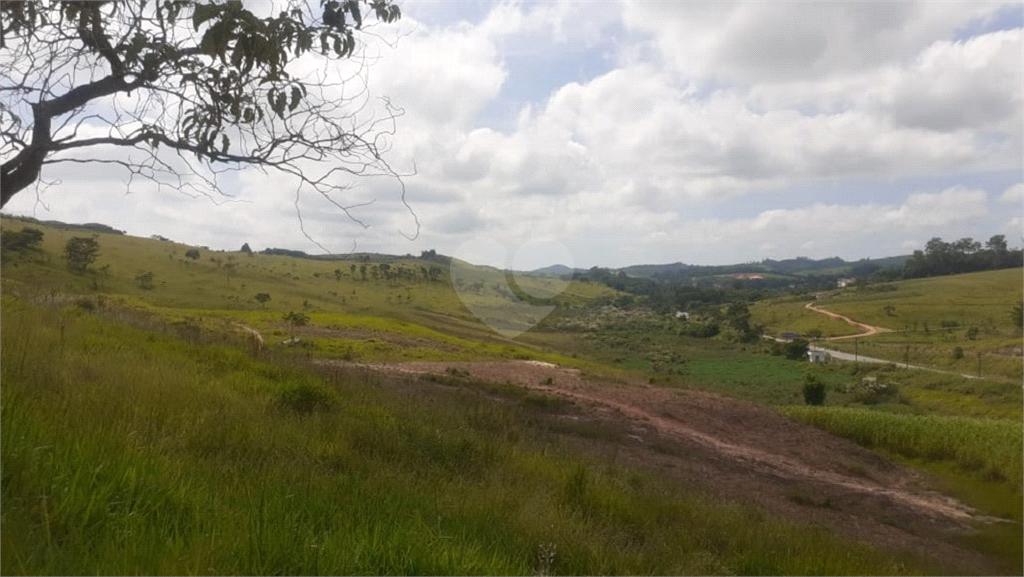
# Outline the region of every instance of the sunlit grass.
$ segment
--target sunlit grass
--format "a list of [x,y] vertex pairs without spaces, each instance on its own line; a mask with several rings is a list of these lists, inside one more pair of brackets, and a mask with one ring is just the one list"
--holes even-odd
[[363,374],[335,371],[319,374],[297,363],[254,359],[232,345],[194,344],[113,323],[74,307],[61,310],[31,306],[5,296],[2,302],[2,508],[0,546],[3,573],[414,574],[610,574],[627,573],[850,574],[916,572],[924,568],[815,529],[767,517],[743,507],[716,502],[627,469],[611,469],[552,450],[549,441],[540,442],[512,408],[499,406],[472,392],[441,397],[417,395],[411,386],[395,391]]
[[922,458],[929,461],[952,461],[965,470],[978,472],[986,478],[1003,481],[1015,491],[1020,492],[1022,483],[1022,453],[1024,449],[1020,422],[948,416],[895,414],[856,408],[834,407],[780,407],[780,411],[837,435],[848,438],[864,446],[889,450],[908,458]]

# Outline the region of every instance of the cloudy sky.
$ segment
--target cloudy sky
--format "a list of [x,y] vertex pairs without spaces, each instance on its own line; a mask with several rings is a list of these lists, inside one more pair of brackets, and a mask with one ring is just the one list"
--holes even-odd
[[338,201],[344,204],[374,203],[352,210],[368,229],[311,194],[296,195],[294,183],[279,175],[244,172],[224,180],[225,197],[213,202],[138,183],[126,194],[125,176],[105,167],[72,166],[45,176],[62,181],[39,195],[28,189],[5,206],[5,212],[76,222],[102,222],[138,235],[160,234],[181,242],[233,250],[246,241],[256,250],[271,246],[323,252],[303,235],[295,209],[300,207],[306,232],[330,252],[371,251],[404,254],[429,249],[462,255],[480,264],[505,265],[490,247],[504,245],[521,269],[561,262],[582,267],[675,262],[720,264],[799,256],[855,259],[909,253],[932,237],[985,239],[1005,233],[1011,246],[1024,245],[1024,32],[1022,3],[952,2],[542,2],[496,3],[404,0],[402,21],[364,34],[364,80],[372,97],[385,96],[401,108],[387,160],[403,177],[410,212],[402,205],[400,183],[390,178],[357,179]]

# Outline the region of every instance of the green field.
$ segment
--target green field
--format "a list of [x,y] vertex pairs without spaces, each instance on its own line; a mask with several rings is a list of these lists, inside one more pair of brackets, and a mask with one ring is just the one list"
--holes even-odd
[[[40,250],[4,254],[0,288],[3,463],[1,573],[512,573],[891,574],[937,572],[920,561],[850,542],[825,531],[681,488],[652,473],[620,467],[580,453],[537,420],[553,401],[497,384],[486,393],[507,393],[500,403],[466,386],[425,390],[416,382],[315,365],[315,357],[359,361],[537,359],[573,367],[606,380],[644,380],[657,386],[706,390],[769,405],[919,468],[940,488],[996,516],[1020,501],[1021,406],[1020,357],[997,358],[996,348],[1021,341],[1010,321],[997,315],[1021,289],[1005,271],[972,277],[982,288],[971,302],[977,318],[989,319],[969,341],[965,322],[952,330],[914,333],[957,337],[966,373],[979,351],[986,374],[1001,378],[976,380],[885,366],[811,365],[769,354],[767,344],[686,337],[676,319],[606,305],[619,294],[597,283],[574,282],[557,295],[535,301],[557,307],[541,325],[513,340],[498,335],[472,312],[487,309],[528,324],[530,310],[517,317],[517,290],[534,296],[557,292],[554,279],[526,278],[510,289],[503,272],[455,261],[456,274],[430,275],[435,260],[378,255],[335,262],[199,249],[199,259],[185,256],[194,246],[101,233],[99,257],[84,274],[69,271],[60,252],[69,238],[84,234],[31,224],[46,233]],[[958,321],[961,302],[952,296],[933,308],[934,291],[957,289],[973,295],[971,278],[913,283],[893,291],[825,296],[820,305],[854,316],[890,298],[899,318]],[[753,323],[773,319],[775,329],[842,334],[851,327],[802,309],[805,301],[791,298],[752,305]],[[1012,560],[1020,518],[999,533],[984,532],[969,547]],[[826,408],[804,408],[801,391],[806,373],[827,384]],[[864,355],[899,345],[903,333],[858,343]],[[861,385],[867,377],[892,386],[883,395],[866,395]],[[940,348],[929,340],[913,351],[915,362]],[[25,223],[4,218],[3,231],[21,230]],[[288,313],[301,313],[306,323],[288,323]],[[458,298],[450,277],[462,279]],[[252,329],[266,341],[258,347]]]
[[692,493],[627,469],[614,469],[556,450],[515,407],[500,407],[471,393],[428,398],[348,372],[319,373],[294,362],[254,359],[232,344],[195,344],[113,323],[74,307],[46,308],[3,297],[2,411],[3,461],[2,573],[24,573],[413,574],[564,574],[669,573],[851,574],[916,572],[925,568],[806,526],[778,520]]
[[[981,370],[981,375],[1020,383],[1024,375],[1024,352],[1021,330],[1013,321],[1012,308],[1024,298],[1024,269],[1008,269],[942,277],[918,279],[819,293],[813,302],[817,306],[867,324],[886,328],[896,332],[879,334],[866,338],[828,342],[825,346],[852,353],[856,351],[866,356],[975,375]],[[787,297],[764,300],[751,307],[753,322],[763,324],[772,335],[790,332],[805,334],[816,328],[825,337],[857,334],[857,329],[840,320],[833,320],[803,307],[810,297]]]

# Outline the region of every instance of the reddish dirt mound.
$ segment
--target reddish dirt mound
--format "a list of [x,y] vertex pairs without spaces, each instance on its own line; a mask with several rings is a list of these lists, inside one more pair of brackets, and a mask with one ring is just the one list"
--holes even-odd
[[357,365],[391,374],[458,373],[480,380],[515,383],[542,393],[569,398],[575,407],[558,418],[591,421],[627,432],[620,441],[576,439],[581,448],[604,453],[614,452],[616,462],[656,470],[691,487],[723,498],[750,503],[785,516],[821,524],[880,547],[901,549],[932,560],[945,569],[966,573],[991,573],[996,570],[983,555],[947,543],[948,536],[968,532],[982,519],[968,507],[948,497],[924,489],[922,478],[856,445],[752,403],[696,391],[659,388],[639,383],[608,383],[586,377],[578,371],[535,361],[503,362],[421,362]]

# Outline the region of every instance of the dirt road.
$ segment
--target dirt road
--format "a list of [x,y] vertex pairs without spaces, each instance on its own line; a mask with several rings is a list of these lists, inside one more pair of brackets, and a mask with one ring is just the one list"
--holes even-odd
[[[469,379],[518,384],[542,394],[570,399],[572,408],[550,418],[569,424],[590,423],[624,432],[618,440],[579,438],[574,441],[594,453],[615,455],[615,460],[631,466],[653,469],[689,487],[726,499],[749,503],[790,518],[821,524],[884,548],[896,548],[936,560],[945,567],[971,573],[993,571],[983,555],[948,543],[945,537],[970,531],[981,518],[970,508],[949,497],[926,490],[922,478],[854,444],[751,403],[697,391],[658,388],[644,383],[601,382],[576,370],[534,361],[450,362],[369,363],[358,366],[380,372],[413,376],[427,373],[464,375]],[[406,386],[444,386],[413,379]]]
[[880,333],[888,332],[892,332],[891,329],[869,325],[855,321],[843,315],[815,307],[813,301],[804,305],[807,309],[827,316],[831,318],[841,320],[864,331],[858,334],[830,337],[825,340],[839,340],[869,336]]

